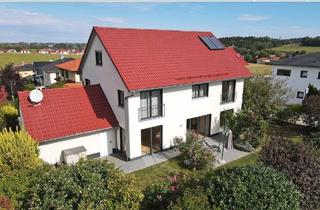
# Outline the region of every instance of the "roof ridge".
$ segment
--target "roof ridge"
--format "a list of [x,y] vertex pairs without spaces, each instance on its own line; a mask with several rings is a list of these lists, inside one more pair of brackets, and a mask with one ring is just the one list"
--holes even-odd
[[163,29],[147,28],[134,28],[136,27],[131,28],[123,27],[124,28],[120,27],[114,27],[98,26],[93,26],[94,29],[99,28],[104,29],[108,29],[125,30],[138,30],[151,31],[155,31],[172,32],[177,32],[194,33],[209,33],[214,34],[213,32],[209,31],[200,31],[194,30],[196,31],[190,30],[183,30],[167,29]]

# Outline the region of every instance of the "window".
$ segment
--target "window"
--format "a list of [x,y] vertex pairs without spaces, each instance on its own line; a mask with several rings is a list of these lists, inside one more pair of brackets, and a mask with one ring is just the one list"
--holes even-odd
[[227,81],[223,81],[222,84],[222,90],[221,103],[234,102],[235,100],[235,91],[236,81],[234,80],[231,80]]
[[291,73],[291,70],[285,69],[278,69],[277,71],[277,75],[282,76],[286,76],[290,77]]
[[139,118],[141,119],[145,119],[153,117],[163,116],[163,112],[162,95],[162,90],[154,90],[150,91],[144,91],[140,92],[140,99]]
[[100,51],[95,51],[96,65],[98,66],[102,66],[102,52]]
[[118,104],[120,107],[124,107],[124,92],[122,90],[118,90]]
[[192,88],[192,98],[207,97],[208,95],[208,84],[200,84],[198,85],[193,85]]
[[297,98],[303,99],[304,95],[304,92],[298,91],[297,94]]
[[56,73],[56,78],[59,78],[59,73]]
[[64,77],[65,76],[64,71],[65,70],[61,70],[61,76]]
[[90,84],[90,80],[89,79],[85,79],[85,86],[91,85]]
[[320,79],[320,71],[318,74],[318,79]]
[[300,77],[303,78],[307,78],[308,71],[301,71],[300,73]]
[[67,71],[65,71],[65,75],[66,79],[69,79],[69,72]]

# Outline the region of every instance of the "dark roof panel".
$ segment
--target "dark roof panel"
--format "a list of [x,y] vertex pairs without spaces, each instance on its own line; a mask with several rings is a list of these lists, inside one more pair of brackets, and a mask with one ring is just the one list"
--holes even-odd
[[314,68],[320,67],[320,53],[313,53],[315,54],[311,54],[301,55],[285,59],[282,59],[278,61],[271,63],[274,65],[294,66],[309,67],[316,67]]

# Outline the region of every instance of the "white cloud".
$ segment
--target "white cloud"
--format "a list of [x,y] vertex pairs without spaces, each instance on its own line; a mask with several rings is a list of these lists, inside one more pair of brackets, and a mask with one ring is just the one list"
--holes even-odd
[[126,22],[126,19],[117,17],[97,17],[96,19],[100,21],[105,22],[116,24],[120,24]]
[[250,14],[244,14],[240,15],[238,19],[241,21],[260,21],[265,20],[270,18],[266,16],[265,16]]

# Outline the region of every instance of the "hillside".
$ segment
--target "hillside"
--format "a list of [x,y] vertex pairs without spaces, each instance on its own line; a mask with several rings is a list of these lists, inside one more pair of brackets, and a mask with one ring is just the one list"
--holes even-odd
[[288,45],[283,45],[278,47],[270,48],[270,50],[282,53],[285,52],[289,52],[304,51],[307,53],[311,53],[320,52],[320,46],[302,46],[298,44],[286,44]]

